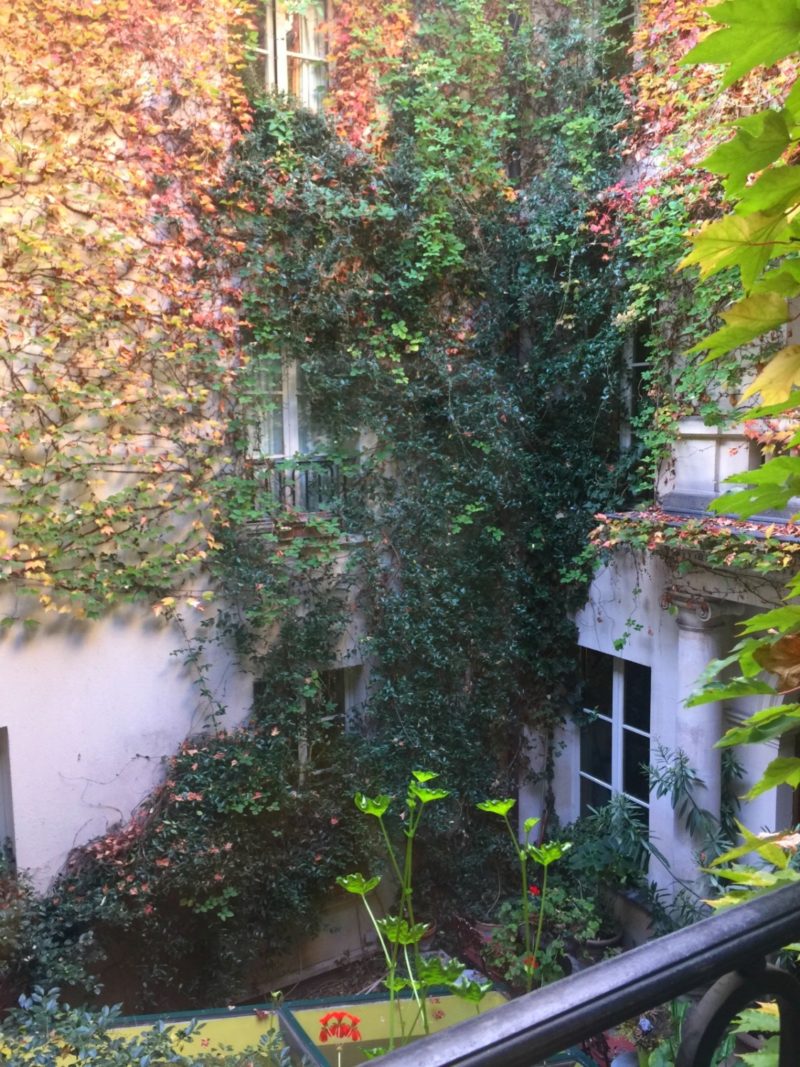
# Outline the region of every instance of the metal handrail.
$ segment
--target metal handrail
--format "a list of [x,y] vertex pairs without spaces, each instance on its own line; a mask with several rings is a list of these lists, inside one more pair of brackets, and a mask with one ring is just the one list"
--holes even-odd
[[[645,1011],[737,971],[753,998],[761,990],[779,997],[782,1027],[780,1067],[797,1067],[800,1061],[797,1025],[791,1025],[789,1008],[800,1019],[800,985],[783,972],[779,990],[772,978],[775,969],[765,967],[765,956],[800,938],[800,883],[782,888],[604,962],[380,1058],[381,1067],[533,1067],[551,1055],[583,1041]],[[702,1039],[704,1010],[701,1002],[695,1025],[689,1020],[693,1048],[681,1052],[681,1067],[707,1067],[711,1055]],[[707,1025],[720,1030],[720,1004],[729,1002],[717,990]],[[736,1006],[726,1018],[731,1019],[742,1007]],[[741,1002],[740,993],[729,1001],[732,1005]]]

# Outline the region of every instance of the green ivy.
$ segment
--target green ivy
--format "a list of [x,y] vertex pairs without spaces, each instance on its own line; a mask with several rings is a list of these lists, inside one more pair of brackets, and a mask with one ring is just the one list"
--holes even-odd
[[[251,725],[185,744],[141,819],[78,852],[51,903],[72,930],[96,929],[105,948],[123,939],[130,958],[151,983],[141,999],[156,998],[181,975],[186,998],[197,1004],[238,988],[248,961],[275,955],[314,926],[337,874],[365,867],[366,844],[351,823],[353,785],[397,791],[421,762],[455,785],[453,794],[433,812],[419,850],[418,896],[445,913],[456,907],[479,911],[513,873],[502,837],[473,814],[478,799],[512,792],[526,772],[525,730],[551,731],[569,710],[575,687],[575,629],[569,614],[581,605],[593,566],[584,549],[595,511],[617,507],[629,490],[632,460],[619,454],[625,261],[612,236],[591,230],[601,192],[614,182],[625,103],[614,78],[620,64],[626,4],[575,0],[555,22],[534,21],[514,4],[487,11],[477,0],[419,4],[417,32],[380,87],[389,116],[384,157],[374,157],[339,139],[327,122],[274,97],[255,101],[253,128],[241,141],[216,203],[240,256],[229,266],[239,281],[245,358],[227,427],[235,463],[216,480],[220,519],[213,568],[228,605],[184,651],[203,672],[209,643],[233,640],[258,682]],[[344,471],[346,491],[332,512],[295,529],[250,455],[250,443],[269,398],[262,383],[282,360],[297,360],[306,377],[313,414]],[[359,730],[345,734],[320,683],[351,616],[354,597],[366,623],[364,650],[373,666]],[[356,462],[351,443],[359,433],[367,444]]]

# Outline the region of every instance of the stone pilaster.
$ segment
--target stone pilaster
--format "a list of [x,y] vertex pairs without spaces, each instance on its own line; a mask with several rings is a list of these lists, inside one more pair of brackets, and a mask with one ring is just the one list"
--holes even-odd
[[[690,708],[685,704],[696,690],[699,679],[711,661],[723,655],[726,633],[726,616],[733,606],[673,589],[662,599],[662,606],[677,607],[678,642],[675,746],[687,754],[691,765],[705,784],[705,789],[697,789],[694,795],[698,804],[718,818],[720,813],[721,791],[721,751],[713,746],[723,733],[723,705],[717,701]],[[682,882],[697,885],[698,877],[695,855],[702,847],[703,841],[695,839],[676,815],[674,819],[673,874]]]

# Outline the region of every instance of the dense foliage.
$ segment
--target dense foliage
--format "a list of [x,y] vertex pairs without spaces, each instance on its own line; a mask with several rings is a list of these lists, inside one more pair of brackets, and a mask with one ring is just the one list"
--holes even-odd
[[0,339],[0,588],[35,599],[3,610],[3,626],[51,612],[93,617],[122,601],[168,594],[185,584],[213,549],[211,490],[224,442],[223,397],[233,377],[235,313],[229,301],[230,280],[217,273],[213,287],[200,278],[202,220],[213,208],[209,193],[224,167],[232,142],[250,117],[238,82],[228,64],[235,59],[229,28],[239,17],[231,3],[89,1],[24,2],[2,6],[0,205],[2,240]]
[[[725,191],[733,206],[722,218],[699,229],[683,265],[698,264],[704,276],[712,276],[727,268],[735,268],[740,282],[740,299],[724,313],[724,327],[702,342],[711,359],[770,335],[785,324],[794,327],[800,286],[795,248],[800,200],[800,172],[797,161],[800,92],[797,81],[774,107],[754,112],[737,121],[735,135],[706,160],[706,166],[725,177]],[[767,706],[727,732],[720,743],[723,747],[764,742],[795,730],[800,711],[795,695],[798,688],[799,613],[795,602],[800,587],[796,571],[785,584],[785,603],[745,621],[741,639],[728,658],[710,666],[706,686],[695,702],[744,695],[766,698]],[[728,479],[745,487],[713,502],[712,508],[747,518],[767,509],[787,507],[800,486],[797,421],[800,350],[790,335],[744,392],[741,405],[743,418],[782,416],[784,454],[775,456],[758,469]],[[753,70],[788,59],[796,71],[800,9],[794,0],[780,0],[766,13],[734,0],[714,14],[721,27],[693,50],[687,61],[723,64],[725,84],[734,84]],[[741,826],[743,843],[716,862],[720,865],[754,853],[774,868],[732,866],[717,872],[731,883],[731,892],[720,902],[725,905],[799,877],[790,860],[797,847],[796,834],[755,835]],[[781,785],[796,787],[800,776],[799,758],[775,758],[749,793],[750,798]],[[771,1040],[768,1063],[777,1061],[776,1039]],[[783,88],[780,74],[765,81]],[[762,404],[754,409],[747,404],[757,396]],[[765,26],[758,20],[761,13],[768,17]]]
[[[353,773],[362,788],[402,782],[421,760],[459,786],[420,843],[420,897],[427,878],[439,904],[478,908],[509,872],[502,839],[469,812],[486,793],[509,792],[529,773],[526,731],[531,727],[549,743],[574,689],[574,633],[568,612],[579,605],[591,567],[581,556],[594,511],[616,503],[628,483],[628,464],[617,455],[624,324],[615,320],[622,269],[614,233],[598,221],[598,194],[614,183],[625,102],[614,77],[624,66],[625,4],[561,5],[547,18],[470,0],[396,8],[379,31],[370,5],[344,4],[330,123],[274,98],[256,100],[224,178],[215,170],[192,282],[211,293],[219,276],[237,279],[227,295],[237,311],[241,352],[233,389],[225,373],[218,380],[230,460],[215,474],[210,514],[217,514],[210,567],[227,592],[227,609],[210,618],[188,653],[202,669],[205,641],[233,639],[258,680],[253,722],[245,731],[189,742],[171,764],[167,783],[132,822],[76,853],[48,902],[69,942],[93,934],[98,950],[115,943],[140,958],[153,983],[145,998],[180,976],[186,998],[196,1002],[246,987],[248,963],[279,953],[301,926],[312,928],[335,874],[355,867],[366,846],[352,826]],[[301,365],[324,448],[345,469],[346,491],[339,508],[300,523],[271,497],[272,478],[252,456],[252,443],[272,399],[265,383],[288,361]],[[340,658],[355,611],[364,620],[361,647],[373,666],[359,732],[344,736],[322,674]],[[161,609],[173,609],[177,589],[160,589]],[[163,203],[163,225],[170,231],[172,211]]]

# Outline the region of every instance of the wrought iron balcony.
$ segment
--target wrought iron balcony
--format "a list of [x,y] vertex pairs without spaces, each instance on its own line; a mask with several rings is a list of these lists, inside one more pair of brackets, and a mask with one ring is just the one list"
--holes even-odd
[[794,884],[724,912],[527,995],[480,1016],[384,1056],[379,1063],[384,1067],[534,1067],[553,1055],[674,998],[712,985],[686,1019],[677,1067],[709,1067],[714,1052],[732,1019],[753,1001],[776,999],[780,1014],[780,1067],[800,1066],[800,981],[767,963],[767,957],[785,945],[800,939],[800,884]]
[[270,492],[280,504],[297,512],[309,514],[334,510],[341,499],[345,488],[345,482],[340,465],[328,457],[320,455],[299,456],[270,460],[266,471]]

